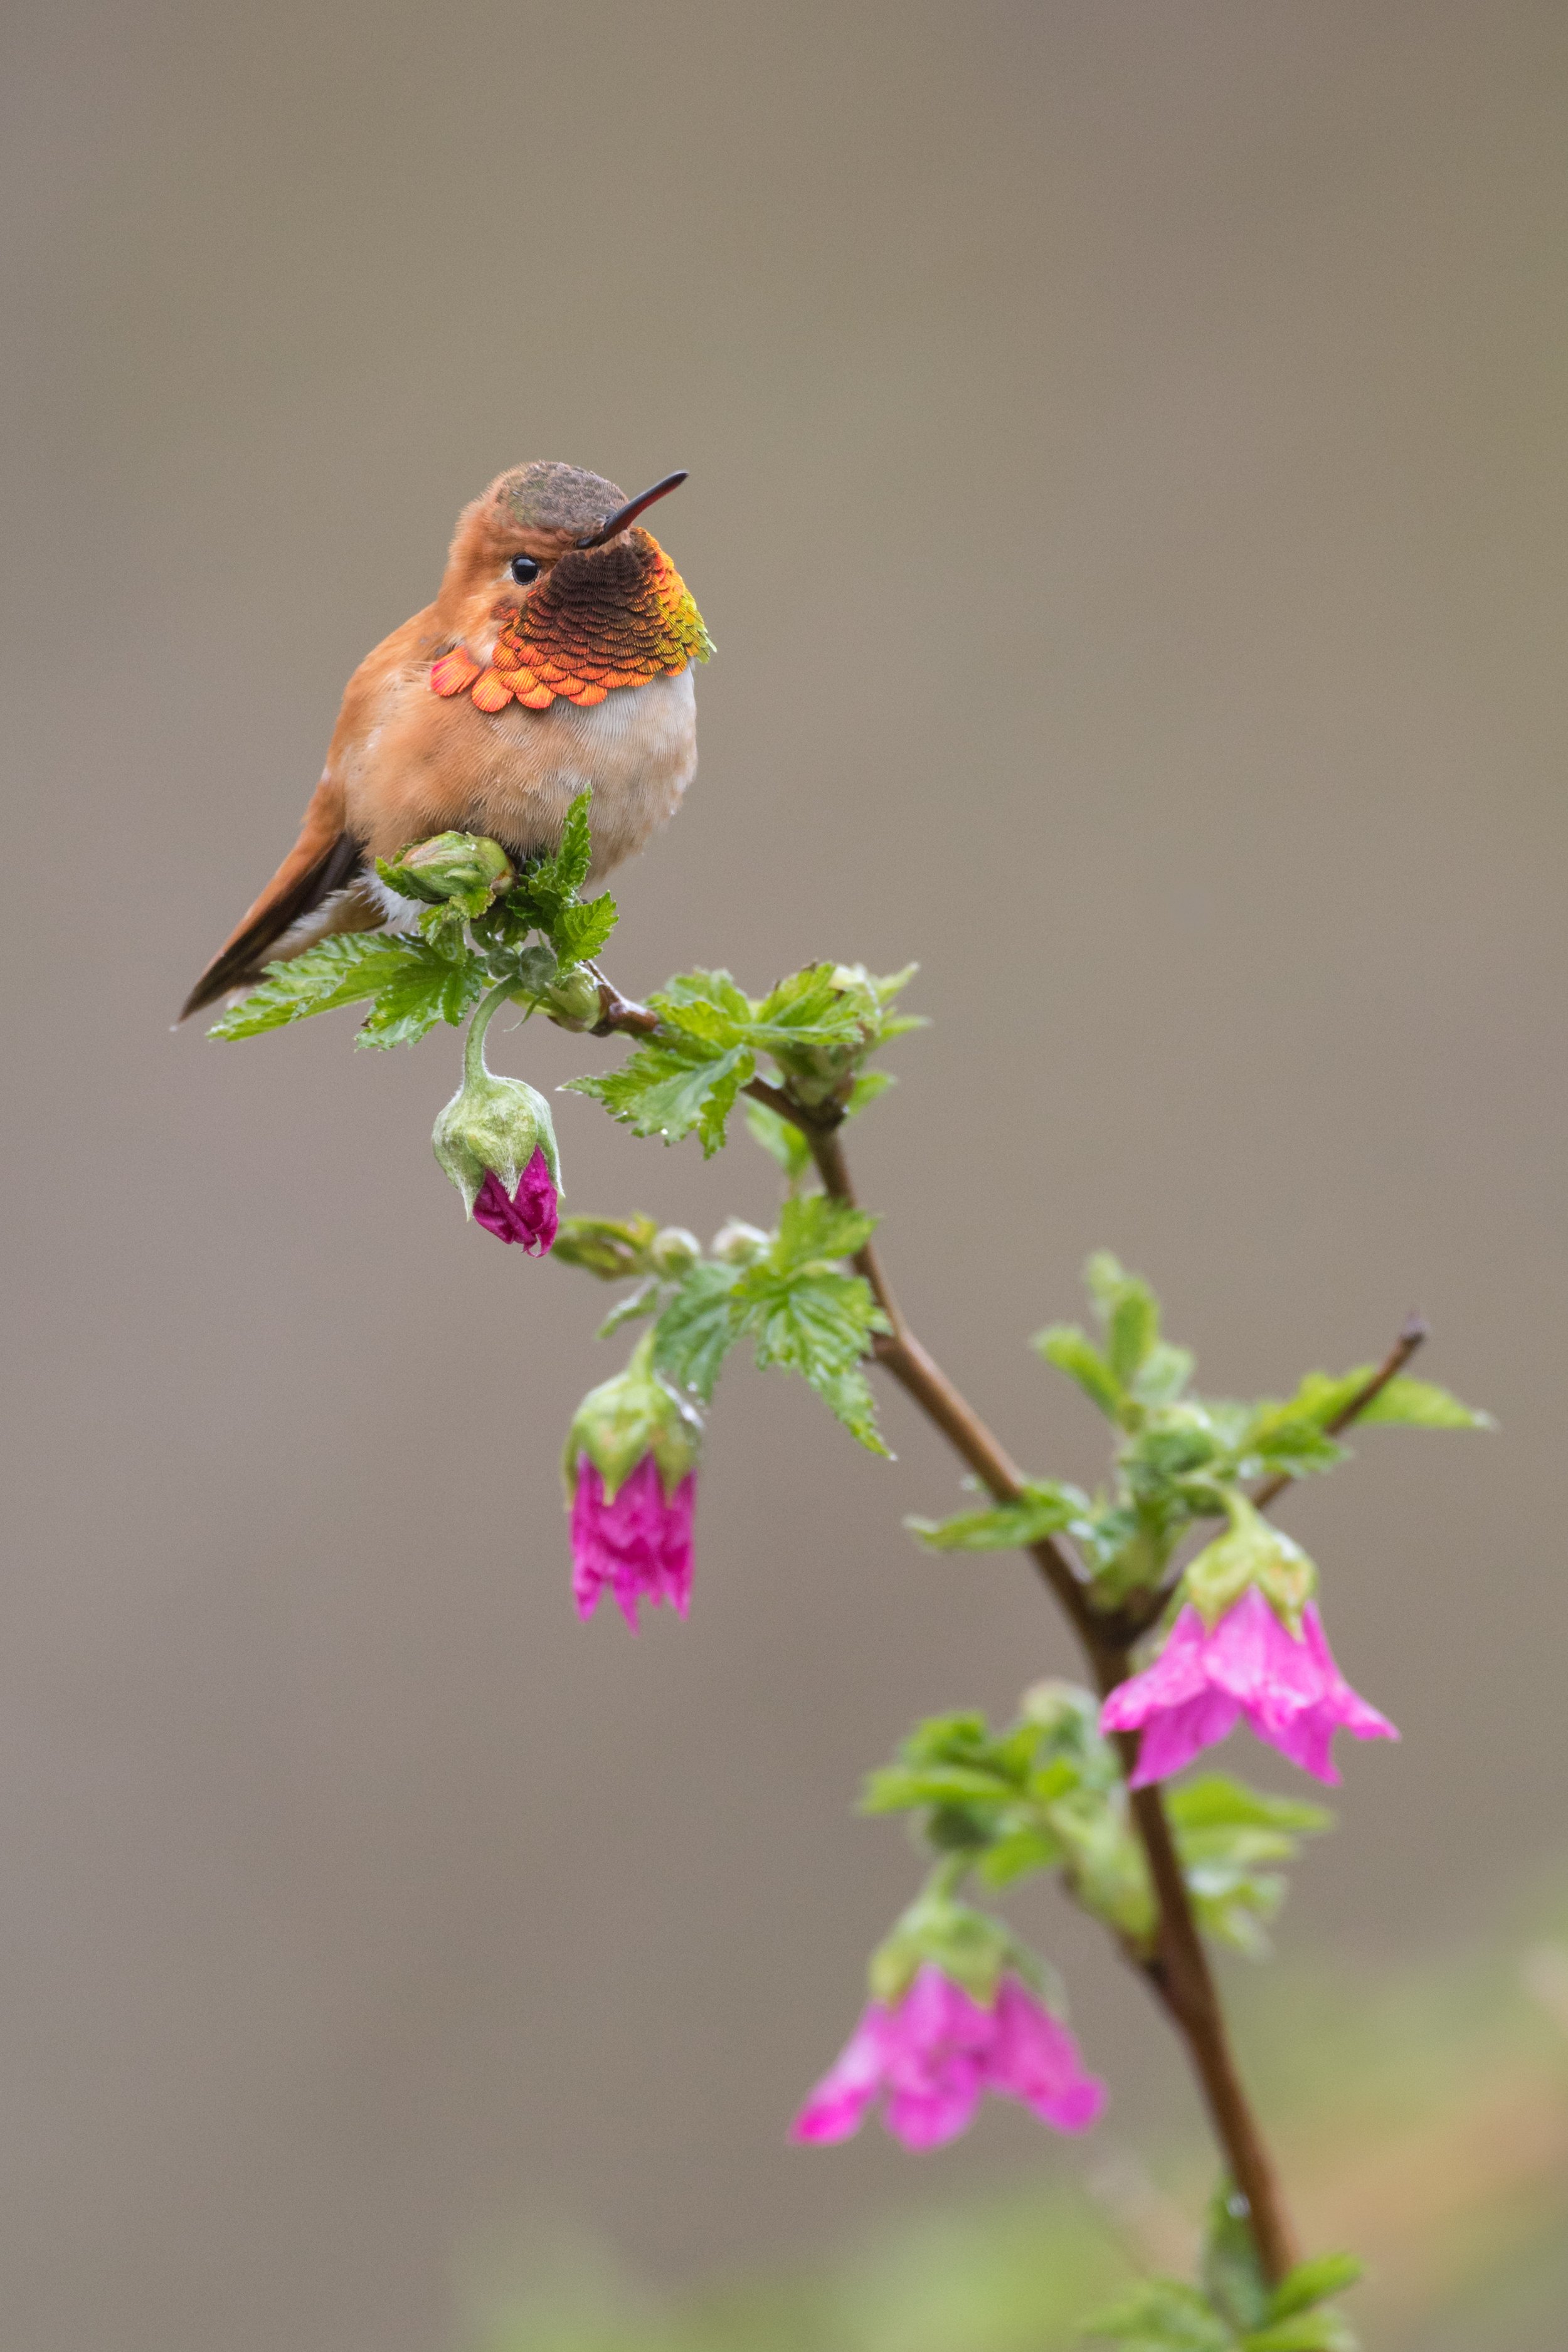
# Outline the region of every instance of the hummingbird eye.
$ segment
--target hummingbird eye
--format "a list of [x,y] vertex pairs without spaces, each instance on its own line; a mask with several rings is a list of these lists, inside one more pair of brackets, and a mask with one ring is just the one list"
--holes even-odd
[[541,566],[537,561],[525,554],[518,554],[511,559],[509,569],[512,579],[518,585],[526,586],[536,581],[540,574]]

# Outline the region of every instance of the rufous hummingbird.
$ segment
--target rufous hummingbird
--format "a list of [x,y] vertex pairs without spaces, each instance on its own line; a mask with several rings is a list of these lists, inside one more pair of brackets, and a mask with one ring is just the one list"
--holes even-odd
[[517,865],[556,847],[573,798],[590,789],[595,878],[637,850],[675,812],[697,768],[692,664],[712,650],[699,612],[668,557],[636,518],[687,478],[677,471],[629,502],[611,481],[565,464],[539,460],[502,474],[460,514],[437,598],[376,646],[350,677],[320,781],[293,849],[193,989],[181,1018],[257,980],[268,960],[291,955],[331,931],[372,929],[395,916],[399,904],[374,878],[374,861],[443,831],[463,831],[496,839]]

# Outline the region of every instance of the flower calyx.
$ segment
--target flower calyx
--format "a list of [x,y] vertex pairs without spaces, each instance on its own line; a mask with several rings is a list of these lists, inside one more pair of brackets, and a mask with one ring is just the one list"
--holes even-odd
[[1251,1587],[1258,1589],[1295,1639],[1302,1639],[1303,1612],[1317,1591],[1318,1575],[1313,1562],[1293,1540],[1265,1519],[1247,1497],[1233,1488],[1225,1488],[1221,1496],[1229,1523],[1227,1530],[1203,1549],[1187,1566],[1179,1587],[1180,1600],[1192,1602],[1210,1633]]
[[605,1502],[611,1502],[640,1463],[652,1456],[666,1498],[672,1498],[697,1465],[702,1437],[701,1416],[652,1369],[654,1333],[644,1334],[624,1370],[591,1391],[583,1400],[571,1423],[564,1450],[563,1471],[569,1499],[584,1460],[599,1473]]

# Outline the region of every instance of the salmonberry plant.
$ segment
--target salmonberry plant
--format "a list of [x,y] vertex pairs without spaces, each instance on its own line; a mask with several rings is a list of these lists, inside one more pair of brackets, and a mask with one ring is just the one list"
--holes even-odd
[[[611,898],[581,898],[592,854],[587,796],[574,804],[559,853],[516,871],[496,843],[453,833],[414,845],[378,871],[406,906],[407,929],[330,936],[269,972],[211,1032],[243,1039],[356,1001],[368,1004],[357,1042],[384,1047],[468,1021],[462,1086],[436,1121],[435,1151],[475,1221],[499,1238],[624,1287],[601,1332],[641,1326],[626,1368],[584,1398],[565,1438],[574,1599],[585,1617],[607,1591],[635,1630],[639,1605],[689,1607],[696,1478],[705,1412],[731,1349],[805,1379],[856,1442],[884,1455],[868,1368],[894,1378],[947,1438],[982,1500],[952,1517],[906,1522],[919,1543],[941,1552],[1017,1551],[1032,1563],[1079,1637],[1089,1685],[1038,1682],[1002,1724],[966,1711],[922,1721],[866,1784],[865,1811],[910,1816],[929,1862],[922,1885],[869,1962],[869,2000],[849,2040],[795,2117],[795,2138],[823,2144],[854,2134],[873,2105],[904,2145],[929,2148],[967,2129],[984,2091],[1019,2100],[1058,2132],[1090,2129],[1106,2098],[1067,2026],[1060,1981],[992,1906],[1032,1874],[1052,1873],[1143,1979],[1188,2051],[1224,2159],[1197,2282],[1150,2279],[1085,2329],[1131,2352],[1343,2352],[1354,2340],[1332,2302],[1359,2272],[1348,2254],[1301,2258],[1277,2171],[1239,2076],[1207,1952],[1211,1941],[1261,1957],[1298,1842],[1331,1826],[1320,1804],[1258,1792],[1231,1775],[1190,1768],[1240,1722],[1318,1781],[1334,1783],[1333,1736],[1398,1737],[1340,1673],[1319,1614],[1315,1566],[1266,1514],[1293,1480],[1340,1464],[1351,1425],[1471,1429],[1487,1419],[1404,1369],[1426,1334],[1412,1319],[1383,1363],[1306,1377],[1291,1397],[1238,1403],[1197,1393],[1192,1354],[1163,1337],[1154,1293],[1106,1253],[1086,1268],[1094,1328],[1055,1325],[1032,1343],[1105,1417],[1110,1460],[1094,1493],[1020,1469],[911,1332],[893,1298],[847,1171],[843,1129],[891,1083],[874,1057],[917,1023],[896,1009],[910,971],[879,979],[858,966],[812,963],[752,998],[726,971],[690,971],[640,1004],[621,997],[595,962],[616,921]],[[620,1067],[571,1082],[637,1135],[721,1150],[736,1111],[781,1171],[783,1199],[772,1230],[731,1220],[710,1244],[641,1216],[560,1215],[561,1171],[548,1105],[531,1087],[488,1069],[485,1030],[509,1002],[576,1030],[633,1041]]]

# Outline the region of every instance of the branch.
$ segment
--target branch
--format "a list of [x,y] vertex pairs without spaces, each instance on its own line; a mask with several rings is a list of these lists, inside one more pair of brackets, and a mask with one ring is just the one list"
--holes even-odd
[[[1429,1328],[1420,1312],[1411,1312],[1386,1359],[1342,1411],[1325,1424],[1325,1434],[1335,1437],[1355,1422],[1400,1372],[1429,1335]],[[1296,1481],[1294,1473],[1281,1472],[1260,1486],[1250,1498],[1255,1507],[1264,1511]]]
[[[1298,2260],[1296,2243],[1273,2161],[1243,2088],[1208,1958],[1196,1925],[1161,1790],[1153,1785],[1130,1791],[1132,1822],[1146,1857],[1159,1915],[1155,1953],[1138,1964],[1186,2044],[1215,2130],[1237,2188],[1246,2199],[1261,2262],[1271,2283],[1281,2281]],[[869,1244],[853,1259],[890,1327],[873,1341],[874,1356],[941,1432],[997,1503],[1014,1501],[1024,1492],[1024,1474],[920,1341],[901,1312],[874,1247]],[[1102,1696],[1131,1674],[1131,1645],[1158,1612],[1163,1595],[1141,1623],[1126,1610],[1112,1617],[1096,1610],[1077,1565],[1063,1546],[1047,1538],[1028,1548],[1035,1565],[1073,1624]],[[849,1206],[858,1205],[840,1137],[844,1110],[834,1103],[812,1110],[770,1082],[754,1077],[743,1091],[794,1124],[805,1138],[827,1194]],[[1426,1336],[1424,1321],[1412,1316],[1389,1357],[1329,1427],[1331,1435],[1350,1424],[1397,1373]],[[651,1009],[622,997],[595,966],[588,967],[600,984],[602,1013],[594,1034],[653,1034],[662,1025]],[[1265,1508],[1291,1480],[1283,1476],[1261,1487],[1253,1502]],[[1117,1740],[1129,1778],[1136,1758],[1136,1739],[1123,1735]]]

